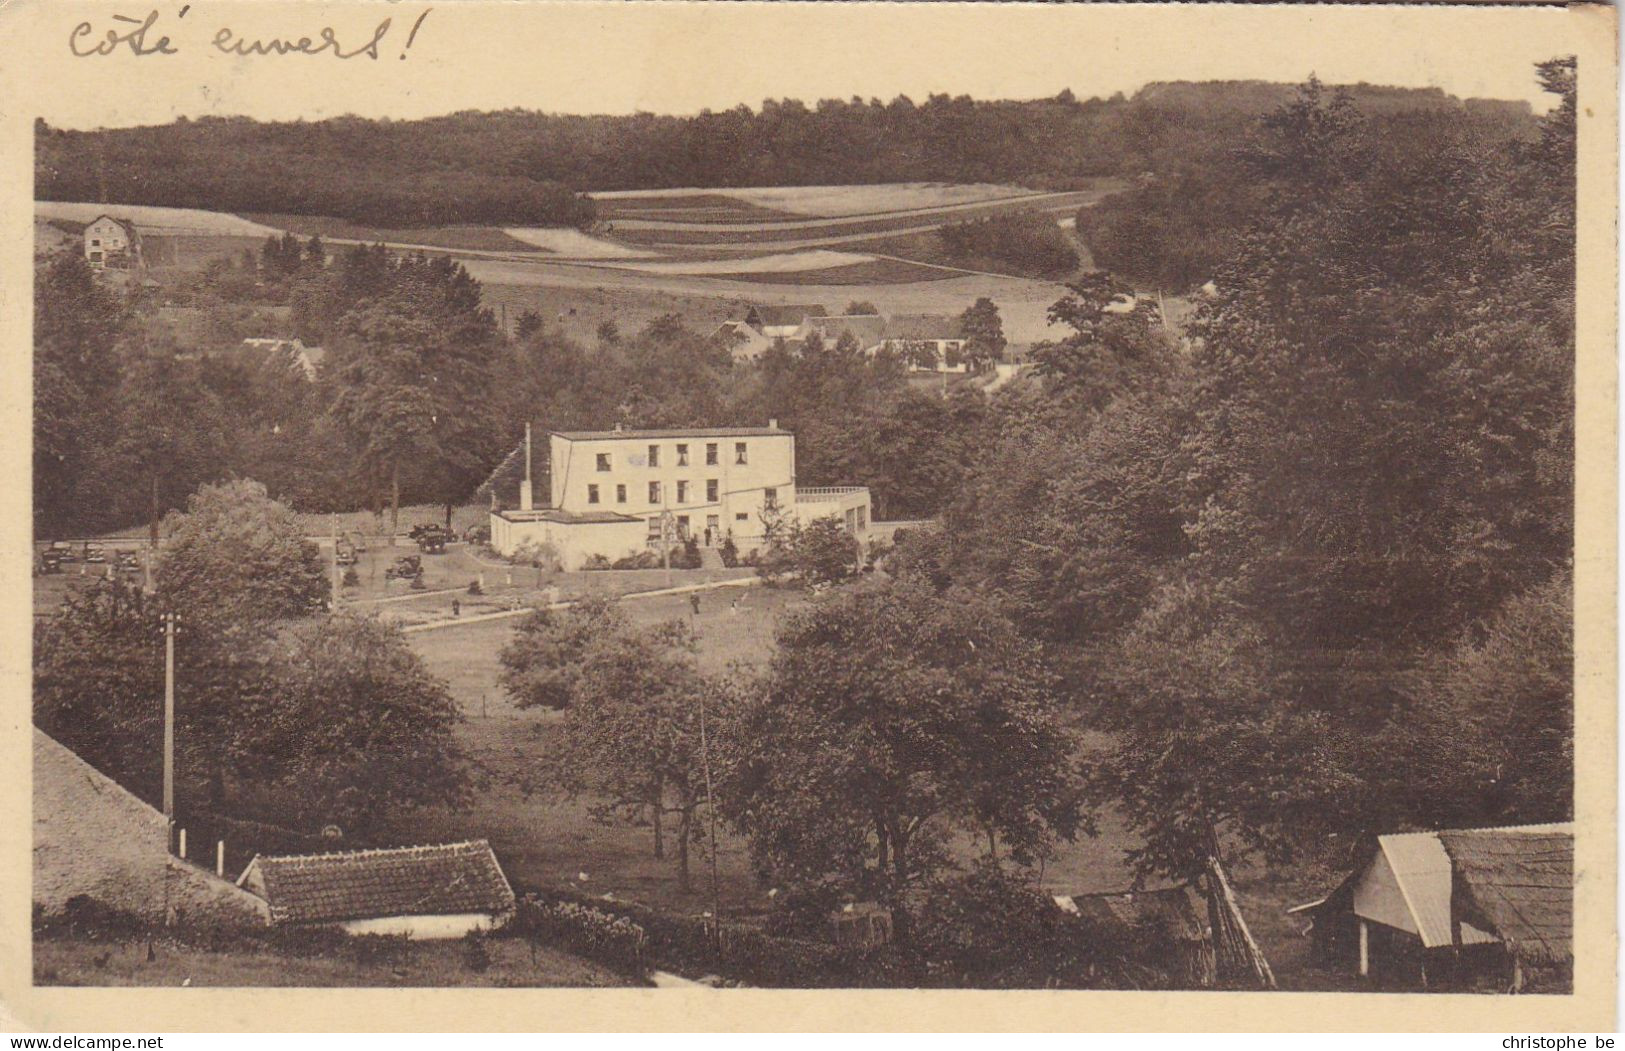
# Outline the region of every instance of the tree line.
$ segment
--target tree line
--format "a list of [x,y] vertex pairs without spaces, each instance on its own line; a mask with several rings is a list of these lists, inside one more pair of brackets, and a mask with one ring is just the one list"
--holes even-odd
[[[813,185],[915,181],[1008,182],[1044,188],[1075,188],[1085,178],[1202,166],[1240,137],[1254,118],[1291,94],[1286,84],[1242,83],[1153,84],[1130,97],[1078,100],[1068,91],[1048,100],[1004,101],[935,94],[918,103],[904,95],[893,99],[772,100],[689,116],[576,116],[513,109],[406,121],[379,121],[353,117],[279,123],[213,117],[142,128],[72,131],[36,124],[36,194],[47,200],[107,201],[264,213],[323,214],[381,225],[464,223],[581,225],[592,220],[592,204],[571,192],[682,187]],[[1464,103],[1441,92],[1356,86],[1353,90],[1386,121],[1415,113],[1528,127],[1528,113],[1506,104]]]

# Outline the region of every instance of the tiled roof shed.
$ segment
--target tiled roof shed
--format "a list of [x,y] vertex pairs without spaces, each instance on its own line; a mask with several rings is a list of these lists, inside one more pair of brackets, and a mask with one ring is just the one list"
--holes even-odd
[[461,843],[296,856],[257,856],[240,876],[238,883],[266,899],[274,923],[316,923],[392,917],[506,912],[514,907],[514,894],[486,840]]
[[924,341],[953,340],[964,338],[959,319],[942,315],[918,314],[914,315],[895,315],[888,319],[885,326],[885,337],[889,339]]
[[833,315],[807,317],[797,334],[798,338],[805,340],[816,330],[826,345],[833,345],[845,334],[851,333],[860,350],[866,350],[878,345],[886,336],[886,322],[880,315]]
[[784,305],[758,304],[752,306],[747,313],[746,322],[762,327],[783,327],[799,325],[808,317],[826,315],[828,310],[821,304],[796,304]]
[[1494,931],[1514,954],[1536,963],[1564,962],[1572,959],[1573,884],[1573,838],[1571,830],[1533,831],[1492,829],[1439,832],[1438,836],[1454,867],[1454,906],[1462,918]]

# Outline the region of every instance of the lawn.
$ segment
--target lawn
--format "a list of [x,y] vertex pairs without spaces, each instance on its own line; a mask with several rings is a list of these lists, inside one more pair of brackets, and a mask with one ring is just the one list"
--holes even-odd
[[34,940],[34,982],[49,986],[334,987],[608,987],[634,984],[624,977],[590,961],[541,946],[535,951],[518,939],[492,939],[486,942],[492,962],[483,972],[468,966],[461,941],[421,941],[398,946],[389,958],[366,961],[351,955],[307,955],[255,946],[228,952],[208,950],[164,940],[154,943],[154,961],[147,960],[147,943],[48,938]]
[[[435,673],[447,680],[467,719],[458,729],[463,744],[476,763],[482,783],[472,807],[460,812],[427,812],[404,820],[397,838],[419,842],[480,837],[490,839],[511,881],[520,886],[572,883],[592,893],[605,893],[680,912],[702,912],[708,901],[707,869],[697,849],[692,860],[695,885],[687,894],[679,889],[673,860],[653,858],[650,828],[596,821],[583,801],[571,801],[546,788],[527,796],[524,783],[535,779],[540,759],[558,725],[557,713],[517,709],[497,684],[498,652],[513,634],[513,621],[500,620],[412,634],[411,644]],[[701,667],[720,672],[735,663],[758,666],[770,656],[773,631],[779,617],[804,601],[799,592],[755,588],[702,593],[700,614],[693,617],[687,595],[627,601],[625,609],[640,624],[691,616],[699,638]],[[718,866],[724,907],[739,913],[765,909],[769,899],[751,874],[744,842],[722,830],[719,836]],[[566,575],[611,583],[610,578],[644,574],[608,572]]]

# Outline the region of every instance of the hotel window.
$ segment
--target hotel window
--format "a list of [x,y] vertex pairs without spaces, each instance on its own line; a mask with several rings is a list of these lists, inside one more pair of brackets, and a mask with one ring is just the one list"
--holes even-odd
[[689,462],[688,449],[688,444],[679,444],[676,446],[677,466],[688,466]]
[[600,472],[607,472],[611,470],[611,455],[608,453],[598,453],[596,456],[596,469]]
[[648,445],[648,458],[647,462],[649,467],[660,467],[660,460],[659,453],[661,448],[657,445]]
[[616,484],[616,502],[624,505],[627,501],[627,490],[625,484]]
[[688,482],[680,480],[676,484],[676,499],[679,504],[688,502]]
[[747,443],[743,442],[735,442],[735,461],[736,465],[743,465],[747,464]]
[[706,459],[705,461],[707,465],[717,465],[719,461],[718,448],[718,443],[706,443]]
[[587,502],[590,504],[598,504],[600,501],[600,493],[599,486],[595,484],[589,484],[587,487]]
[[706,501],[712,503],[718,502],[719,497],[719,482],[715,479],[710,479],[706,481]]
[[764,489],[764,508],[770,510],[777,508],[777,492],[776,488],[769,487]]
[[736,521],[744,522],[748,521],[749,517],[748,513],[740,512],[741,513],[736,513],[735,518]]
[[92,246],[97,247],[101,246],[102,241],[98,238],[93,238],[91,242]]
[[661,483],[657,481],[648,483],[648,499],[651,504],[659,504],[661,501]]

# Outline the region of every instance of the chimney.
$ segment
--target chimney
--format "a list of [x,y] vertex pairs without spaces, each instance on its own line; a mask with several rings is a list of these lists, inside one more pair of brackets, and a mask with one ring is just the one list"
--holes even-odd
[[613,431],[616,433],[621,433],[623,430],[623,423],[619,421],[614,424]]
[[532,453],[531,425],[527,421],[525,436],[525,474],[520,487],[520,509],[526,511],[533,510]]
[[769,429],[774,430],[778,430],[778,422],[776,418],[770,418],[769,423]]

